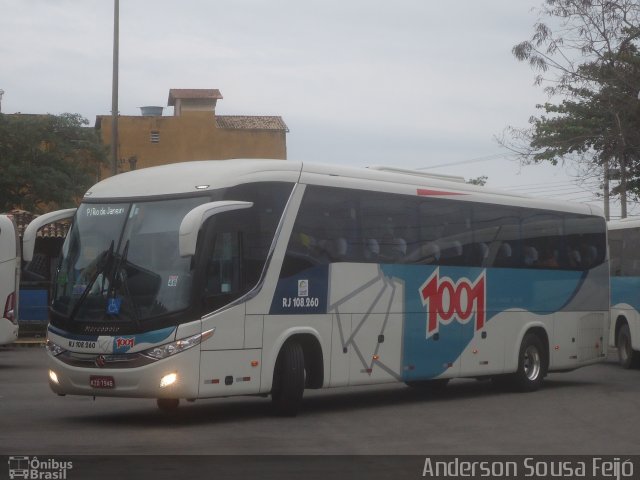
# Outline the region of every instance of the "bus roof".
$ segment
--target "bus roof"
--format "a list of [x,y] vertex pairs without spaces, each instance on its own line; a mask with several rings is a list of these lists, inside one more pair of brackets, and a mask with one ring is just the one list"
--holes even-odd
[[616,230],[623,229],[636,228],[640,227],[640,218],[624,218],[626,219],[613,220],[608,222],[607,225],[609,230]]
[[131,171],[107,178],[93,186],[85,195],[84,200],[89,202],[139,199],[143,197],[157,197],[169,195],[190,194],[252,182],[276,181],[295,182],[362,189],[366,189],[474,201],[547,209],[602,216],[602,211],[585,204],[561,203],[468,184],[458,178],[390,167],[348,167],[332,164],[319,164],[286,160],[252,159],[234,159],[230,160],[210,160],[183,162]]

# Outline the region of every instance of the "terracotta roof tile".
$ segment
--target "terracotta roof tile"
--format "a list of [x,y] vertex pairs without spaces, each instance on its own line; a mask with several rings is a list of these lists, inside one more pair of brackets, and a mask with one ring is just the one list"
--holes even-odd
[[[38,231],[38,237],[51,238],[64,238],[66,236],[71,224],[70,219],[65,221],[57,222],[45,226]],[[12,216],[17,226],[19,236],[22,237],[25,229],[32,220],[38,216],[30,212],[23,210],[16,209],[7,213]]]
[[277,130],[288,132],[289,130],[287,126],[280,116],[252,116],[230,115],[221,116],[219,114],[216,118],[216,124],[218,128],[235,129]]

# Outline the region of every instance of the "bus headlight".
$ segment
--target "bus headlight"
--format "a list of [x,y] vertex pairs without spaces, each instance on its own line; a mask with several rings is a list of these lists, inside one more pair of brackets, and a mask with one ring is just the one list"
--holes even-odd
[[49,378],[51,382],[57,385],[58,383],[59,385],[59,380],[57,375],[53,370],[49,370]]
[[166,358],[194,347],[198,345],[213,335],[215,329],[211,329],[211,330],[163,345],[154,347],[141,353],[144,355],[159,360]]
[[53,342],[49,340],[47,340],[46,344],[46,348],[48,352],[52,354],[54,356],[58,356],[66,351],[65,349]]

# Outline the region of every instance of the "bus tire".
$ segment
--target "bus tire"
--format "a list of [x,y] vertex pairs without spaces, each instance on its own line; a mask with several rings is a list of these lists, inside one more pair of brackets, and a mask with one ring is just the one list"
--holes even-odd
[[164,412],[175,412],[179,405],[179,399],[169,398],[157,398],[157,405],[160,410]]
[[637,367],[640,362],[640,353],[634,351],[632,347],[630,330],[628,324],[624,323],[619,330],[616,337],[616,347],[618,351],[618,357],[619,363],[623,368],[628,369]]
[[296,416],[301,403],[303,395],[305,383],[304,353],[300,344],[294,341],[288,341],[283,346],[278,356],[275,367],[272,391],[272,403],[276,414],[282,416]]
[[546,351],[540,337],[534,333],[527,333],[524,337],[520,347],[518,359],[518,369],[512,378],[512,383],[517,390],[523,392],[531,392],[539,389],[546,374]]

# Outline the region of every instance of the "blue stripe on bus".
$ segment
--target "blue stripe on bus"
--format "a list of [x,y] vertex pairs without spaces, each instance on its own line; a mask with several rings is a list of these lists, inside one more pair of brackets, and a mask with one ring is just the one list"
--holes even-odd
[[[534,313],[544,314],[560,311],[573,297],[578,290],[583,280],[583,273],[579,271],[511,269],[486,269],[486,303],[485,310],[497,313],[510,309],[521,309]],[[382,269],[386,276],[400,278],[405,284],[405,312],[423,312],[424,308],[418,292],[421,286],[435,270],[436,267],[401,265],[382,265]],[[448,277],[455,282],[465,278],[474,281],[485,269],[470,267],[439,267],[440,277]]]
[[279,280],[275,291],[270,310],[270,314],[319,314],[327,312],[328,283],[328,265],[321,265],[303,271],[290,277]]
[[[404,292],[403,305],[404,317],[402,355],[403,381],[431,378],[442,374],[456,361],[475,336],[476,331],[482,328],[497,315],[508,310],[519,310],[540,315],[549,315],[569,307],[584,282],[586,274],[581,271],[571,271],[547,269],[522,269],[461,267],[406,265],[392,264],[378,267],[384,276],[403,285]],[[296,314],[327,313],[327,299],[330,291],[327,265],[312,268],[278,282],[271,308],[270,314]],[[428,284],[434,292],[440,290],[442,300],[424,300]],[[436,321],[432,332],[429,331],[429,313],[427,309],[450,317],[442,321],[441,315],[435,315]],[[452,307],[450,297],[455,291],[459,295],[457,307]],[[480,308],[483,303],[481,319],[472,307]],[[307,305],[307,299],[318,299],[317,303]],[[469,294],[476,303],[469,308]],[[363,305],[361,311],[366,311],[371,306]],[[580,305],[570,306],[580,311]],[[304,287],[301,292],[300,281]]]
[[[470,316],[465,323],[460,322],[455,313],[448,322],[439,322],[436,335],[428,336],[428,314],[419,291],[429,277],[435,273],[437,267],[398,265],[383,265],[382,269],[385,275],[403,280],[405,288],[403,355],[403,381],[432,378],[442,374],[456,361],[474,337],[477,327],[477,314]],[[558,312],[570,302],[584,280],[583,272],[577,271],[505,269],[489,269],[462,267],[438,267],[439,280],[450,280],[452,285],[464,283],[472,284],[485,275],[484,325],[498,314],[510,309],[519,309],[542,315]],[[452,308],[448,297],[442,310],[448,311]]]
[[113,338],[113,353],[124,353],[131,349],[134,345],[147,344],[151,345],[160,343],[174,335],[177,327],[169,327],[157,330],[134,335],[119,335],[115,336],[103,335],[82,335],[69,333],[53,326],[49,325],[49,331],[54,334],[69,340],[92,341],[96,342],[101,338],[105,339],[109,338]]
[[60,329],[49,324],[48,329],[50,332],[54,334],[70,340],[93,341],[97,341],[99,337],[98,335],[87,335],[73,334]]
[[122,335],[113,338],[113,353],[125,353],[135,346],[142,344],[148,344],[150,345],[159,344],[166,340],[174,334],[176,330],[176,327],[169,327],[162,329],[134,335]]
[[630,277],[611,277],[611,305],[627,304],[633,307],[636,311],[640,311],[640,277]]

